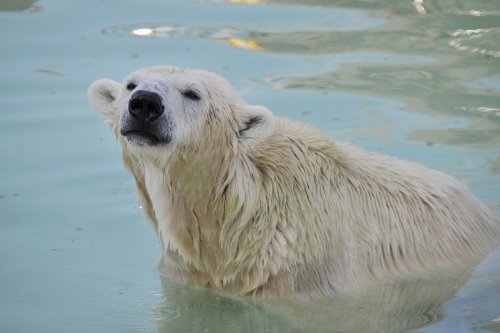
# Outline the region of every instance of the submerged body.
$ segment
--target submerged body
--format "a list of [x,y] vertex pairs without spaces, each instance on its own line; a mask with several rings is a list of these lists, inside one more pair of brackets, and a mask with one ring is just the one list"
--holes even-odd
[[157,231],[163,251],[160,269],[167,276],[236,293],[286,297],[298,296],[318,297],[353,288],[371,279],[387,279],[391,276],[441,268],[484,255],[498,244],[500,237],[500,220],[472,195],[464,185],[447,175],[421,166],[332,141],[321,131],[302,123],[276,117],[266,108],[246,105],[225,80],[209,72],[171,67],[153,67],[140,70],[130,75],[123,84],[108,80],[96,81],[89,90],[90,102],[111,126],[122,146],[124,162],[135,178],[142,205]]

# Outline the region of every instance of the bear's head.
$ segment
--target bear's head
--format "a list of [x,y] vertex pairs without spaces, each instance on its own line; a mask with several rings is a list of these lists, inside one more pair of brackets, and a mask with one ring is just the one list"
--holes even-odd
[[237,93],[227,81],[215,74],[197,69],[184,69],[171,66],[158,66],[140,69],[127,76],[123,83],[107,79],[96,80],[89,88],[88,97],[93,107],[111,127],[120,140],[131,152],[158,151],[176,151],[183,147],[189,149],[217,146],[229,141],[247,149],[251,149],[267,138],[275,129],[275,119],[273,114],[264,107],[248,105],[240,99]]
[[[201,265],[201,244],[211,244],[219,237],[212,234],[217,231],[225,235],[233,235],[231,224],[219,221],[233,220],[237,214],[244,221],[250,210],[241,208],[243,204],[253,202],[246,193],[247,189],[241,171],[246,166],[250,174],[254,169],[248,161],[266,147],[262,144],[275,132],[276,120],[273,114],[265,108],[246,104],[226,80],[210,72],[165,66],[142,68],[127,76],[123,83],[107,79],[96,80],[88,89],[88,97],[93,107],[111,128],[121,144],[124,165],[134,177],[139,195],[139,203],[148,217],[153,223],[165,251],[175,250],[189,263]],[[210,257],[212,252],[204,252],[208,263],[216,259]],[[206,232],[200,233],[199,225],[210,226]],[[212,227],[219,222],[221,230]],[[222,236],[231,241],[237,237]],[[225,247],[236,249],[232,244]],[[254,180],[256,176],[248,176]]]

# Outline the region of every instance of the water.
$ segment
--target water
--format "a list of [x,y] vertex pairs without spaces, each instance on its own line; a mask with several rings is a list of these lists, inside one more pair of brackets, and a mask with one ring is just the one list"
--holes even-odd
[[466,269],[455,274],[388,284],[354,295],[345,295],[326,303],[271,302],[220,295],[208,290],[161,282],[155,269],[160,253],[155,236],[135,204],[134,184],[121,165],[118,144],[88,105],[85,94],[88,84],[101,76],[120,80],[135,68],[155,64],[170,64],[214,70],[232,81],[249,103],[267,105],[274,113],[308,122],[327,131],[335,140],[353,142],[365,148],[416,161],[448,173],[467,183],[475,194],[500,214],[500,4],[496,1],[425,0],[421,1],[256,1],[150,1],[125,3],[121,1],[21,1],[5,0],[0,3],[1,74],[0,113],[0,332],[11,332],[336,332],[500,332],[500,249],[493,253],[469,275]]

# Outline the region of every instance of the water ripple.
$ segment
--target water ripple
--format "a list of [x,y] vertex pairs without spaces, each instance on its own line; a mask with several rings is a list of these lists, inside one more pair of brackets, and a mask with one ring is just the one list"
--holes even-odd
[[481,29],[460,29],[456,30],[450,34],[454,39],[449,42],[449,45],[457,50],[470,52],[497,58],[500,57],[500,49],[493,49],[491,48],[500,45],[500,27],[495,28]]
[[144,25],[118,26],[103,29],[103,34],[111,34],[125,36],[144,37],[164,39],[182,39],[186,40],[199,39],[207,39],[227,44],[237,48],[254,51],[264,51],[264,49],[258,42],[251,38],[249,38],[250,32],[232,27],[228,26],[201,26],[163,25],[142,24]]
[[478,17],[483,16],[500,16],[500,11],[498,10],[485,11],[479,10],[470,10],[462,11],[464,10],[460,11],[453,11],[453,14],[457,15],[468,16],[474,16]]

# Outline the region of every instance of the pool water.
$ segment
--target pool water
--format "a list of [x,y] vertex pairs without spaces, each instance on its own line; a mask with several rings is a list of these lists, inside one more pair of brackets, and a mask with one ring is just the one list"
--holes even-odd
[[354,143],[365,148],[412,160],[448,173],[465,182],[477,196],[499,215],[500,211],[500,5],[498,1],[421,0],[391,1],[385,0],[361,1],[281,0],[119,1],[5,0],[0,3],[1,72],[0,113],[0,332],[410,332],[500,332],[500,249],[490,254],[470,275],[467,269],[450,274],[385,284],[355,295],[342,295],[327,302],[266,301],[223,295],[208,290],[161,281],[155,267],[161,253],[155,235],[138,206],[133,182],[122,166],[119,145],[86,101],[86,89],[93,80],[104,77],[120,80],[128,73],[143,66],[163,64],[209,69],[229,79],[248,103],[267,105],[275,114],[307,122],[326,131],[335,140]]

